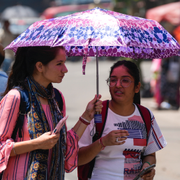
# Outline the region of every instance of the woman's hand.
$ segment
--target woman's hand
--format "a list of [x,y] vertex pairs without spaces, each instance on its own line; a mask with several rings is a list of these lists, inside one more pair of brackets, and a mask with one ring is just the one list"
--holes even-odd
[[130,135],[129,134],[127,130],[114,130],[112,131],[106,135],[107,136],[102,137],[102,141],[104,146],[120,145],[124,144],[126,139],[128,138],[126,137]]
[[[143,180],[153,180],[153,179],[155,175],[155,169],[152,169],[151,171],[145,174],[141,177]],[[146,168],[147,167],[149,167],[149,164],[148,163],[144,163],[142,169],[142,170]]]
[[36,149],[44,149],[44,150],[53,148],[57,142],[60,136],[60,133],[54,134],[51,133],[53,132],[47,132],[45,133],[38,137],[39,138],[34,139],[36,147]]
[[97,98],[97,95],[95,95],[94,99],[89,102],[84,113],[83,113],[82,117],[90,121],[94,118],[94,116],[95,112],[99,112],[101,113],[103,105],[102,107],[102,101],[100,100],[101,96],[100,94]]
[[83,119],[87,120],[87,124],[82,122],[81,122],[80,118],[79,120],[73,128],[74,132],[76,132],[77,136],[78,134],[79,139],[80,139],[85,130],[87,126],[93,118],[96,111],[97,111],[101,112],[102,108],[102,101],[98,100],[102,97],[101,96],[100,94],[97,98],[97,94],[92,101],[91,99],[91,101],[88,104],[84,113],[82,114],[81,119],[83,118]]
[[57,142],[60,136],[60,133],[54,134],[51,133],[53,132],[46,132],[37,138],[30,140],[25,141],[17,142],[14,143],[14,147],[11,151],[11,152],[10,156],[14,156],[22,154],[33,151],[39,149],[47,150],[53,148],[54,146]]

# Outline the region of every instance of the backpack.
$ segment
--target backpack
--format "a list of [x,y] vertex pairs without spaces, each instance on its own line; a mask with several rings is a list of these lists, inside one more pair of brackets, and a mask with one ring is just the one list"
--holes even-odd
[[[18,132],[19,137],[22,138],[22,129],[24,121],[24,115],[26,115],[30,110],[30,104],[28,91],[25,89],[22,90],[21,88],[17,87],[16,88],[20,93],[21,100],[20,101],[19,112],[19,116],[18,116],[16,124],[11,137],[15,142],[15,139]],[[55,88],[54,87],[55,97],[55,98],[58,104],[60,111],[64,110],[63,109],[63,100],[61,95],[59,91]],[[0,175],[0,180],[2,179],[2,176],[3,172],[1,172]]]
[[[108,110],[109,105],[109,101],[107,100],[105,101],[103,101],[103,106],[101,114],[102,114],[102,123],[96,123],[96,132],[92,139],[93,143],[94,142],[99,139],[102,135],[106,122]],[[91,176],[95,162],[95,157],[93,160],[86,164],[79,166],[78,167],[78,180],[89,180],[87,179],[92,177]],[[139,111],[146,126],[147,137],[146,140],[148,137],[151,125],[151,116],[149,110],[143,106],[136,104]]]

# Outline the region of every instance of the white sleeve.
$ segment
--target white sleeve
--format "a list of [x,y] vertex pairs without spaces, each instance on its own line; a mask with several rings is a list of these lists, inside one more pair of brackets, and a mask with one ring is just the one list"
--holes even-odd
[[79,148],[90,145],[91,143],[92,145],[92,139],[94,135],[95,131],[94,123],[94,119],[92,119],[90,125],[88,125],[82,136],[79,141]]
[[149,109],[151,116],[151,126],[148,139],[147,145],[145,149],[144,155],[147,155],[155,152],[163,148],[167,145],[167,143],[160,129],[152,112]]

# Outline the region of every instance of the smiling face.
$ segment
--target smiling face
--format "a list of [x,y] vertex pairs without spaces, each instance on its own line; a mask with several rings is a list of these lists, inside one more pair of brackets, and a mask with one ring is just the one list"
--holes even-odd
[[60,48],[55,58],[48,63],[47,65],[43,65],[41,62],[37,62],[36,64],[36,68],[40,73],[40,74],[37,78],[35,75],[34,79],[40,84],[46,87],[50,84],[48,83],[60,83],[62,80],[64,76],[68,71],[65,64],[66,59],[66,55],[64,50]]
[[[128,103],[133,104],[134,94],[139,92],[140,86],[140,82],[136,87],[134,83],[134,78],[128,73],[127,68],[123,65],[122,65],[115,68],[114,68],[110,76],[111,77],[118,79],[117,83],[112,87],[109,87],[110,93],[113,101],[119,104],[123,103],[124,104]],[[131,82],[128,87],[122,87],[121,83],[119,82],[124,78],[126,78],[130,80]]]

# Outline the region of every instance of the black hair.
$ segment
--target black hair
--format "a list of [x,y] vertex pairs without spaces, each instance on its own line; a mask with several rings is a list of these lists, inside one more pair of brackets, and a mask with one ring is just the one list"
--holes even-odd
[[8,80],[7,87],[3,95],[6,95],[10,89],[11,90],[14,86],[20,86],[24,87],[24,81],[28,76],[32,76],[33,73],[35,68],[35,64],[38,62],[40,62],[44,65],[46,65],[52,60],[55,58],[59,50],[59,49],[63,49],[63,47],[59,47],[39,46],[34,46],[32,47],[20,47],[18,48],[15,56],[15,60],[10,73]]
[[0,56],[0,68],[4,60],[5,56],[4,57],[1,53]]
[[[125,60],[122,60],[118,61],[111,67],[109,77],[110,77],[113,71],[116,67],[122,66],[122,65],[126,67],[128,72],[134,79],[134,86],[137,86],[140,81],[140,73],[138,68],[136,64],[131,61]],[[133,102],[137,104],[140,104],[140,91],[137,93],[135,93]]]

